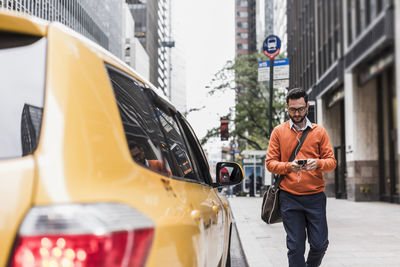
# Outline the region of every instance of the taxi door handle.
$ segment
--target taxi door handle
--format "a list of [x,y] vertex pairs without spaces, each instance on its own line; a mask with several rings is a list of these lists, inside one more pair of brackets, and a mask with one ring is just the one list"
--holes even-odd
[[191,216],[195,221],[196,219],[196,221],[201,219],[201,212],[198,210],[192,210],[191,212]]
[[219,206],[214,204],[213,206],[212,204],[212,209],[214,212],[218,212],[220,208],[219,207]]

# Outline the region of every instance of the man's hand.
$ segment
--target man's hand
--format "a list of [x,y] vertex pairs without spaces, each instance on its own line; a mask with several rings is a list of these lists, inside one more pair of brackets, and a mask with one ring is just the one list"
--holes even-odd
[[297,164],[297,161],[295,160],[291,162],[291,170],[292,172],[296,172],[296,173],[300,171],[301,169],[302,171],[302,165]]
[[307,159],[307,161],[306,165],[299,165],[297,162],[297,160],[292,161],[291,164],[291,171],[296,173],[300,171],[312,171],[316,169],[317,169],[317,160],[315,159]]
[[308,158],[307,163],[303,168],[303,170],[308,171],[312,171],[317,169],[317,160],[315,159],[309,159]]

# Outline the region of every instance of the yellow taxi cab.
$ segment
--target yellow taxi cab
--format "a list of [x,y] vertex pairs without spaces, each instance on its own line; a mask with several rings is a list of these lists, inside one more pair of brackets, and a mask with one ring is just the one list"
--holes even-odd
[[[221,162],[217,164],[215,180],[211,177],[205,155],[189,123],[157,90],[121,61],[104,49],[59,23],[50,23],[25,15],[4,11],[0,11],[0,199],[0,266],[158,266],[230,266],[229,251],[232,219],[228,203],[218,195],[217,187],[239,184],[243,178],[243,169],[235,163]],[[224,179],[219,178],[220,169],[224,169]]]

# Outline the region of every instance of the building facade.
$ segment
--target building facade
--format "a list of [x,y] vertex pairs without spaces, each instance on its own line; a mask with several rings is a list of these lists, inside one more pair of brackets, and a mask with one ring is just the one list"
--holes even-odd
[[[275,0],[264,0],[264,21],[265,25],[264,32],[264,37],[266,37],[272,34],[276,34],[276,32],[274,30],[274,25],[275,11],[274,4]],[[282,2],[286,2],[284,1],[279,1]]]
[[124,61],[135,70],[144,78],[149,81],[149,57],[141,42],[139,38],[135,37],[135,32],[136,24],[131,13],[129,5],[125,2],[123,5],[123,28],[124,32],[123,35],[125,39],[124,54]]
[[259,22],[257,25],[257,47],[258,51],[263,52],[263,43],[266,38],[270,35],[275,35],[279,37],[281,41],[280,55],[286,57],[287,51],[287,1],[277,0],[257,0],[257,22]]
[[185,15],[179,12],[187,12],[180,7],[181,3],[172,0],[171,2],[171,37],[173,37],[174,44],[174,48],[169,48],[171,57],[170,58],[171,62],[170,66],[170,99],[171,101],[179,111],[183,113],[187,111],[187,89],[186,80],[187,76],[186,71],[186,57],[184,44],[185,28],[185,23],[182,19]]
[[[102,46],[124,61],[171,98],[171,81],[170,64],[171,60],[169,54],[173,44],[170,29],[171,14],[170,9],[170,0],[109,0],[95,1],[73,0],[0,0],[0,8],[4,8],[22,12],[50,21],[57,21],[69,27]],[[127,12],[127,7],[131,13]]]
[[235,43],[235,55],[241,55],[250,54],[257,51],[256,26],[256,0],[235,0],[235,36],[236,34]]
[[47,0],[38,1],[32,0],[0,0],[0,8],[4,8],[27,13],[34,16],[50,21],[57,21],[69,27],[97,43],[118,57],[123,58],[122,20],[121,19],[123,0],[107,0],[98,2],[77,0],[63,0],[65,1]]
[[[273,7],[272,5],[273,13],[273,26],[271,32],[266,32],[266,37],[270,34],[274,34],[278,36],[281,40],[281,44],[280,55],[281,55],[286,58],[287,56],[287,1],[275,0],[273,0]],[[268,1],[272,1],[270,0],[265,0]]]
[[395,67],[399,62],[395,50],[400,44],[396,39],[400,38],[395,29],[400,22],[399,4],[390,0],[347,0],[339,1],[317,0],[288,0],[287,6],[288,22],[288,53],[290,60],[290,87],[304,87],[312,100],[316,101],[316,120],[327,129],[338,163],[335,172],[327,175],[327,195],[358,201],[371,201],[378,200],[399,203],[399,134],[397,127],[400,118],[396,95],[400,93],[400,89],[396,82],[396,73],[400,67]]
[[151,83],[163,91],[166,96],[170,97],[169,75],[169,56],[170,50],[173,46],[173,42],[171,42],[170,29],[171,24],[170,11],[171,7],[170,0],[126,0],[129,6],[135,22],[135,35],[140,41],[145,48],[149,56],[149,66],[150,70],[149,79]]
[[139,40],[143,47],[146,47],[147,24],[147,6],[146,1],[136,0],[126,0],[127,4],[135,21],[134,30],[135,37]]

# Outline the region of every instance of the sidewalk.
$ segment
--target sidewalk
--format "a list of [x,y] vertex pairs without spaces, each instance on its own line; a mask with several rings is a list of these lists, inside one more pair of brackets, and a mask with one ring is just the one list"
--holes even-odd
[[[346,200],[339,200],[332,198],[327,199],[327,211],[330,243],[321,267],[340,267],[344,266],[361,267],[400,267],[400,205],[380,202],[354,202]],[[228,199],[234,216],[242,245],[249,267],[281,267],[288,266],[287,260],[286,235],[282,223],[268,225],[263,222],[260,217],[262,197],[234,197]]]

